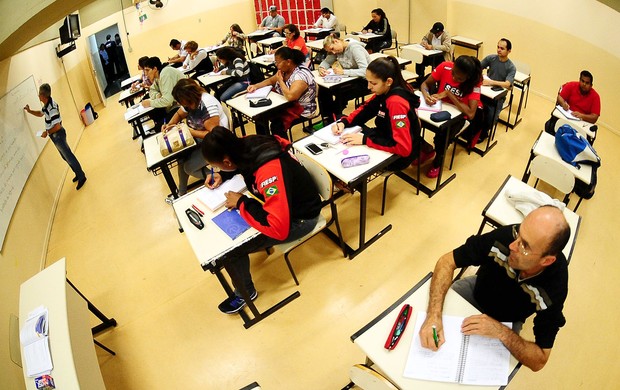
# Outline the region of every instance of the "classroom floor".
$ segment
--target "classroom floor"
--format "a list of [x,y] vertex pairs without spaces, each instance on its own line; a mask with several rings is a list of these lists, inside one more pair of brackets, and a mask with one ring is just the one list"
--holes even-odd
[[[96,347],[103,377],[108,389],[238,389],[257,380],[263,389],[340,389],[348,383],[348,368],[364,361],[364,355],[348,338],[432,270],[437,259],[476,232],[481,221],[481,211],[509,173],[521,179],[533,143],[552,109],[552,103],[531,93],[520,125],[507,133],[502,125],[497,132],[498,145],[484,158],[458,148],[454,168],[457,178],[435,196],[415,195],[415,190],[397,178],[390,179],[386,216],[380,217],[381,184],[379,179],[369,185],[368,234],[374,234],[389,223],[394,228],[352,261],[343,258],[336,245],[320,234],[291,255],[301,285],[296,287],[281,256],[252,255],[252,270],[259,293],[256,305],[263,310],[298,289],[302,296],[247,331],[238,315],[221,315],[216,306],[226,297],[216,278],[201,269],[170,208],[163,200],[169,192],[162,175],[155,177],[146,170],[139,139],[131,141],[131,128],[123,119],[123,110],[116,95],[108,99],[107,108],[97,107],[99,119],[85,130],[76,151],[89,180],[81,191],[75,191],[71,175],[67,175],[52,228],[47,264],[66,256],[69,278],[96,306],[119,322],[117,327],[98,336],[98,340],[118,353],[114,358]],[[620,218],[613,178],[620,168],[620,137],[601,127],[595,146],[603,161],[595,198],[583,202],[578,211],[583,218],[570,268],[570,291],[565,310],[567,325],[560,331],[548,365],[538,374],[523,367],[510,384],[509,389],[616,389],[620,380],[620,336],[615,315],[620,307],[619,265],[614,260],[620,246],[616,240]],[[357,243],[358,194],[343,197],[337,202],[346,241]],[[524,335],[531,334],[531,321],[527,322]]]

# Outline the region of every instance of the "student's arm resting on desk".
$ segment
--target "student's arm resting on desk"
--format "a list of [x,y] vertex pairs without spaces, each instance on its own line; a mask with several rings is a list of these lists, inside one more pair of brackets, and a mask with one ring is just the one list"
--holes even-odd
[[269,237],[280,240],[284,240],[289,235],[290,227],[290,214],[287,190],[285,184],[281,162],[278,157],[266,163],[257,170],[255,174],[255,181],[257,189],[265,200],[264,205],[256,199],[245,196],[240,197],[237,206],[239,208],[241,215],[250,225]]
[[319,68],[319,72],[321,75],[321,69],[326,70],[330,69],[332,65],[337,59],[335,55],[333,54],[328,54],[322,62],[320,63]]
[[247,88],[247,92],[253,92],[263,87],[276,85],[277,79],[276,75],[273,76],[260,82],[261,83],[249,85]]
[[453,251],[443,255],[437,262],[434,269],[430,287],[429,300],[426,318],[419,332],[421,344],[424,347],[435,351],[439,349],[435,345],[433,334],[433,327],[435,325],[439,341],[438,344],[439,348],[445,341],[442,323],[442,313],[446,294],[452,283],[453,274],[457,267],[454,260]]
[[462,113],[466,115],[469,120],[473,119],[476,113],[478,105],[478,100],[472,99],[468,100],[468,104],[463,103],[460,98],[450,91],[446,90],[433,95],[438,100],[442,99],[446,97],[450,100],[450,102],[458,108]]
[[523,364],[534,371],[538,371],[544,367],[551,353],[551,348],[542,348],[533,342],[527,341],[521,337],[509,328],[487,315],[482,314],[465,318],[462,325],[462,330],[463,334],[468,335],[474,334],[499,339],[516,359]]

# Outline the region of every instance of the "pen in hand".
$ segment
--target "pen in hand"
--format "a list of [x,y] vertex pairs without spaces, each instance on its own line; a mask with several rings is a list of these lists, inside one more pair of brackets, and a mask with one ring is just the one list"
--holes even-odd
[[212,166],[211,169],[211,177],[209,182],[209,186],[210,185],[212,186],[214,183],[214,171]]
[[439,341],[437,333],[436,327],[434,324],[432,327],[433,335],[433,339],[436,347],[438,348]]

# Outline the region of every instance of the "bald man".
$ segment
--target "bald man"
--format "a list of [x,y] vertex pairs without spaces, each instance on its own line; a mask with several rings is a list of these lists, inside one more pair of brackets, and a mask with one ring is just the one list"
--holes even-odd
[[[437,351],[445,341],[442,325],[442,315],[444,299],[456,269],[468,266],[480,266],[477,275],[458,280],[451,287],[484,314],[466,317],[462,324],[462,332],[467,335],[474,334],[499,339],[517,360],[534,371],[542,369],[549,358],[557,332],[566,322],[562,312],[564,302],[566,298],[568,277],[567,262],[562,252],[570,237],[570,228],[561,210],[552,206],[543,206],[531,212],[520,225],[505,226],[488,233],[470,237],[465,244],[442,256],[436,264],[432,278],[427,316],[420,332],[421,346]],[[534,313],[534,342],[523,339],[518,333],[524,320]],[[433,325],[437,330],[439,342],[436,348],[433,336]],[[500,322],[514,322],[513,330]]]

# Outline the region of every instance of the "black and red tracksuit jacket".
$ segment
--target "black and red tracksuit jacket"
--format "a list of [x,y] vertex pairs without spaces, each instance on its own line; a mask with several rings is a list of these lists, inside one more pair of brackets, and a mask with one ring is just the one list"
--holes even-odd
[[265,235],[282,241],[288,237],[292,220],[299,219],[313,219],[319,215],[321,208],[321,200],[316,186],[312,178],[305,168],[287,150],[291,142],[277,137],[282,147],[281,150],[264,152],[258,157],[254,168],[232,172],[221,172],[223,178],[229,178],[238,173],[242,174],[247,187],[258,200],[252,197],[244,196],[239,199],[237,206],[242,217],[253,227]]

